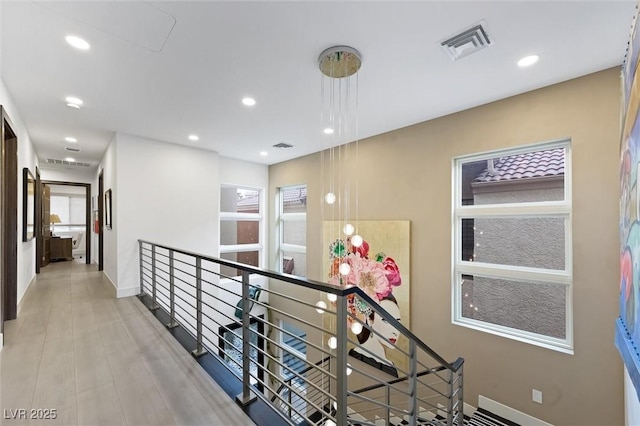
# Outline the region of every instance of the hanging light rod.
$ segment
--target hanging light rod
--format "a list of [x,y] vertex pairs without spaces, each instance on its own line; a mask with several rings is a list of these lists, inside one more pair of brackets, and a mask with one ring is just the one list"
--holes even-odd
[[318,64],[321,72],[326,76],[332,78],[341,78],[348,77],[356,73],[361,68],[362,58],[359,51],[349,46],[334,46],[323,51],[318,58]]

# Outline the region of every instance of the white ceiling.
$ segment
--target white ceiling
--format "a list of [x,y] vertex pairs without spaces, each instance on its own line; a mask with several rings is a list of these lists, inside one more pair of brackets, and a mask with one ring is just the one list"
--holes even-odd
[[[364,61],[358,74],[360,139],[622,64],[637,1],[516,1],[310,2],[245,1],[113,2],[1,1],[2,78],[25,124],[40,159],[67,157],[65,135],[78,138],[76,160],[97,165],[115,131],[217,151],[225,156],[268,165],[321,150],[320,75],[316,61],[323,50],[334,45],[348,45],[360,50]],[[440,47],[440,41],[483,20],[493,43],[490,47],[453,62]],[[82,36],[92,45],[89,51],[81,52],[64,43],[67,34]],[[538,64],[524,70],[515,66],[518,59],[532,52],[542,56]],[[81,110],[68,109],[63,99],[71,94],[85,101]],[[239,102],[247,94],[257,99],[257,105],[249,109]],[[295,146],[287,150],[271,147],[281,141]],[[192,132],[200,136],[198,143],[187,140]]]

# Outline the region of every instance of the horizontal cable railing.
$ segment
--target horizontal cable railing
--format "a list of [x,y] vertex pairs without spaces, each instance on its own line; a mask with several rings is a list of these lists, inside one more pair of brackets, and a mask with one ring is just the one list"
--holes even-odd
[[[242,392],[237,399],[243,405],[258,398],[269,405],[289,424],[345,425],[350,424],[379,424],[381,418],[387,425],[396,422],[414,425],[426,419],[437,424],[462,424],[462,384],[463,359],[448,363],[358,287],[347,288],[271,271],[140,240],[139,245],[140,273],[140,295],[152,309],[161,309],[169,315],[168,328],[180,326],[195,339],[194,357],[209,353],[242,382]],[[362,320],[352,315],[347,307],[351,302],[370,307],[371,319]],[[330,294],[330,304],[315,301]],[[359,325],[362,331],[356,335],[351,331],[354,324]],[[369,337],[362,345],[363,333]]]

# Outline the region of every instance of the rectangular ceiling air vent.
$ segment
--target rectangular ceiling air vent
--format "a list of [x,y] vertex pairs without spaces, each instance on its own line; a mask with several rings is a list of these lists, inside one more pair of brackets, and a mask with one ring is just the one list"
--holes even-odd
[[452,60],[457,60],[468,55],[476,52],[492,44],[492,40],[490,39],[487,31],[485,22],[482,21],[471,28],[449,37],[440,43],[442,47]]
[[283,142],[273,145],[273,147],[280,148],[292,148],[293,146],[294,145],[287,144]]
[[50,159],[46,159],[46,163],[49,164],[53,164],[66,166],[85,167],[91,167],[91,163],[77,162],[72,162],[64,160],[56,159],[52,159],[48,158]]
[[80,149],[76,148],[69,147],[65,147],[65,150],[76,153],[80,152]]

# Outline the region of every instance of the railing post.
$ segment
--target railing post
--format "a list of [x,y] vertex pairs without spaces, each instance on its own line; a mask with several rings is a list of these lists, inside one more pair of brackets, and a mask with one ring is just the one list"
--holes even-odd
[[457,372],[458,378],[458,403],[457,424],[462,426],[464,419],[464,406],[463,383],[464,377],[463,373],[464,365],[461,365]]
[[409,344],[409,370],[408,372],[409,376],[408,380],[409,394],[409,411],[410,415],[409,424],[411,426],[416,426],[417,412],[417,363],[416,344],[415,340],[410,339]]
[[202,299],[201,258],[197,256],[196,261],[196,334],[197,344],[196,349],[192,351],[192,355],[197,358],[205,354],[206,352],[203,347],[202,328]]
[[347,367],[347,301],[345,296],[339,296],[336,302],[336,337],[337,341],[336,356],[336,379],[337,377],[336,400],[337,403],[335,421],[337,425],[347,425],[347,377],[346,373]]
[[[450,377],[448,394],[447,413],[447,426],[453,426],[454,422],[454,412],[453,414],[454,406],[454,399],[457,395],[456,389],[459,377],[457,372],[449,369]],[[462,407],[458,407],[459,410]]]
[[151,262],[152,274],[152,306],[148,309],[152,310],[156,310],[159,308],[159,304],[157,303],[156,282],[156,248],[155,243],[152,247],[152,258]]
[[170,329],[174,328],[178,326],[178,324],[175,320],[175,293],[174,270],[174,250],[169,250],[169,268],[170,302],[170,321],[166,326]]
[[385,420],[387,425],[390,424],[390,414],[391,416],[390,409],[391,400],[390,393],[390,386],[385,386],[386,392],[386,398],[385,402],[386,406],[386,416]]
[[242,341],[243,363],[242,386],[242,393],[237,396],[236,399],[240,405],[244,406],[254,401],[257,397],[251,392],[250,385],[250,365],[251,361],[250,354],[250,331],[250,296],[249,273],[248,271],[242,271]]
[[144,284],[143,253],[143,245],[142,241],[139,240],[139,261],[140,283],[140,291],[138,296],[141,300],[144,296]]

